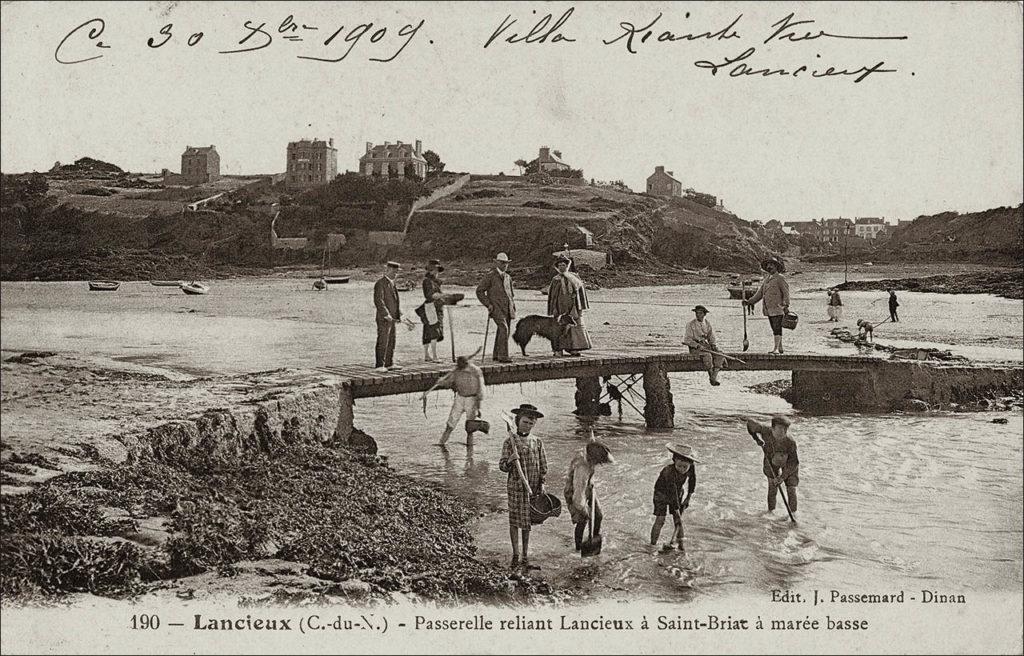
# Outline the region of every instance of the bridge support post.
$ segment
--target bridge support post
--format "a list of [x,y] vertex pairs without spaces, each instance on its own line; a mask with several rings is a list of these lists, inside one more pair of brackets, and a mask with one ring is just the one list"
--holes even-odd
[[354,427],[354,399],[351,387],[347,385],[340,386],[339,411],[339,415],[334,437],[343,443],[348,443],[351,437]]
[[654,429],[674,428],[674,407],[668,373],[664,365],[655,361],[647,364],[643,376],[644,395],[646,400],[644,412],[647,427]]
[[576,383],[575,402],[576,406],[575,413],[580,416],[596,416],[599,414],[598,410],[601,394],[601,389],[600,377],[584,377],[576,378]]

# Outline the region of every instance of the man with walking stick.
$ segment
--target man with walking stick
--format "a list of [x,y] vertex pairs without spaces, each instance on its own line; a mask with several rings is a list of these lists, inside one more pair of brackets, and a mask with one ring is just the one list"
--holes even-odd
[[796,521],[793,514],[797,509],[797,494],[796,489],[799,482],[799,462],[796,443],[787,433],[792,421],[783,416],[776,415],[772,419],[770,427],[748,418],[746,424],[748,432],[754,440],[764,450],[763,471],[768,481],[767,503],[770,513],[775,510],[777,493],[782,493],[781,485],[785,483],[786,491],[783,495],[783,502],[792,521]]
[[489,318],[494,321],[496,328],[493,356],[493,361],[505,363],[511,362],[508,350],[511,320],[515,318],[515,302],[511,276],[507,272],[510,260],[507,254],[503,252],[496,255],[495,267],[486,274],[476,289],[476,294],[479,300],[487,309]]

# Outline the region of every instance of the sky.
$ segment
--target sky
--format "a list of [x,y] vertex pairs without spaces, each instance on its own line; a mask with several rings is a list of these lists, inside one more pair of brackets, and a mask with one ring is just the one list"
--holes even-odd
[[[533,159],[541,145],[556,149],[588,178],[622,181],[640,191],[656,165],[665,165],[685,186],[716,195],[740,218],[794,220],[824,217],[885,216],[889,221],[952,210],[966,213],[1024,201],[1024,128],[1021,9],[1017,3],[499,3],[39,3],[3,3],[0,21],[0,168],[6,173],[41,170],[88,155],[139,173],[178,169],[186,145],[217,145],[223,175],[283,172],[287,142],[303,138],[335,138],[340,170],[355,169],[367,142],[421,141],[455,171],[510,174],[518,158]],[[549,12],[548,28],[568,12],[565,21],[541,43],[506,42],[512,34],[524,35]],[[643,28],[661,14],[645,43],[637,32],[630,53],[621,23]],[[894,71],[814,78],[812,72],[876,67]],[[795,75],[729,75],[739,68],[798,71]],[[852,39],[827,36],[892,36],[906,39]],[[338,58],[351,46],[344,61],[324,62],[299,57]],[[685,39],[682,35],[729,35],[736,37]],[[789,14],[791,27],[770,38]],[[510,26],[484,47],[503,21]],[[257,51],[220,54],[266,44]],[[747,58],[725,66],[752,48]]]

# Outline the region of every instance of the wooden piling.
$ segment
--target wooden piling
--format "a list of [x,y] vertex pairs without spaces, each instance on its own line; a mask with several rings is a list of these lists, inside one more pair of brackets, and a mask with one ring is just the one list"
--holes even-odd
[[582,416],[597,416],[600,400],[602,387],[599,377],[593,376],[576,378],[575,407],[575,414]]
[[644,414],[647,427],[653,429],[674,428],[674,408],[668,371],[662,362],[652,361],[646,365],[643,376],[644,395],[646,399]]

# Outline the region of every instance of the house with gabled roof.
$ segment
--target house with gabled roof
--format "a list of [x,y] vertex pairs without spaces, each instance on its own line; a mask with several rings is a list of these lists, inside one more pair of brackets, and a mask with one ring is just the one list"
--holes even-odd
[[666,172],[664,166],[656,166],[655,171],[652,175],[647,178],[647,184],[646,189],[647,193],[654,195],[670,197],[681,197],[683,192],[682,183],[673,177],[673,171]]
[[556,150],[552,151],[548,146],[540,147],[538,158],[530,164],[535,164],[534,171],[543,172],[557,170],[568,170],[572,167],[561,159],[561,152]]

